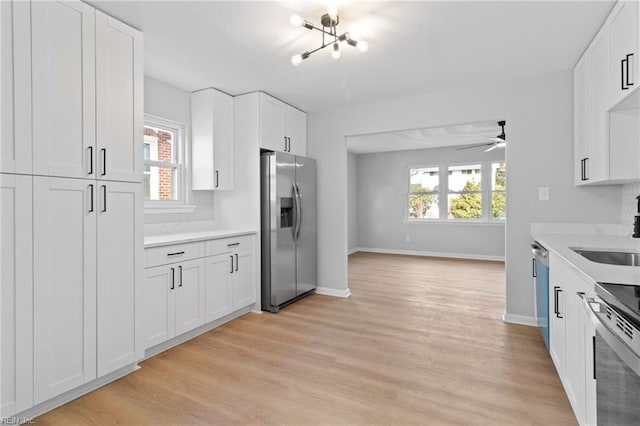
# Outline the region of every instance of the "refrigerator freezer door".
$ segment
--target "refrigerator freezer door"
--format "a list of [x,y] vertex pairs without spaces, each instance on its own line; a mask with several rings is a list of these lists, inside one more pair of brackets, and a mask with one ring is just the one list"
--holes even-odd
[[296,222],[294,188],[295,167],[294,156],[282,153],[273,153],[262,156],[261,170],[262,176],[262,222],[263,248],[262,252],[263,274],[263,309],[277,306],[288,301],[296,296],[295,253],[294,231]]
[[296,295],[302,294],[317,287],[317,232],[316,209],[316,164],[315,160],[303,157],[296,157],[296,182],[298,190],[298,199],[301,215],[297,218],[298,229],[296,245],[297,283],[297,290]]

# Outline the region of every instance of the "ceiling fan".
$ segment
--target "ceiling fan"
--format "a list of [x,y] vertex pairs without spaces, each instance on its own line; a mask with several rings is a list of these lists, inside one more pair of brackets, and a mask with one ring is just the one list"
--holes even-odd
[[457,148],[457,150],[461,150],[480,147],[485,146],[489,147],[483,152],[488,152],[493,150],[497,148],[504,148],[506,145],[506,137],[504,128],[506,124],[506,121],[500,121],[497,123],[501,128],[501,133],[495,137],[490,137],[486,139],[490,142],[470,145]]

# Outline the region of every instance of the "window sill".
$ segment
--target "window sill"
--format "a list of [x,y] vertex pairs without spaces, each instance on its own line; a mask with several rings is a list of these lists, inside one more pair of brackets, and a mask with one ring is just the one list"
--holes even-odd
[[180,214],[193,213],[197,206],[193,205],[172,205],[168,206],[156,205],[145,205],[144,210],[145,215],[150,214]]
[[478,220],[440,220],[436,219],[416,220],[410,220],[404,219],[402,224],[415,225],[423,225],[427,224],[442,225],[461,225],[466,226],[470,225],[481,226],[504,226],[506,222],[505,220],[494,220],[490,221]]

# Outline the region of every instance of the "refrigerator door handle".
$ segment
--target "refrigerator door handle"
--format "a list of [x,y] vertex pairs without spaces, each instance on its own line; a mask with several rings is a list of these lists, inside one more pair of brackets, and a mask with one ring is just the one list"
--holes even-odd
[[298,231],[299,219],[299,211],[300,209],[297,189],[295,183],[293,183],[292,186],[293,193],[294,197],[295,211],[295,221],[294,225],[293,234],[292,236],[294,241],[296,241]]
[[297,198],[297,230],[295,238],[296,241],[299,240],[299,237],[302,224],[303,215],[302,210],[302,197],[298,183],[295,183]]

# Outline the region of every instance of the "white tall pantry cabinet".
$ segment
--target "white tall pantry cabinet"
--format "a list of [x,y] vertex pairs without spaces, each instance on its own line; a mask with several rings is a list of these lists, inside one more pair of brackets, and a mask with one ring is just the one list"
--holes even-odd
[[73,398],[73,390],[98,378],[131,370],[145,353],[136,301],[140,300],[144,263],[143,254],[142,145],[143,107],[142,33],[79,1],[5,2],[0,3],[2,26],[2,139],[0,145],[1,246],[0,251],[2,270],[0,292],[2,304],[0,417],[9,417],[41,404],[54,404]]

